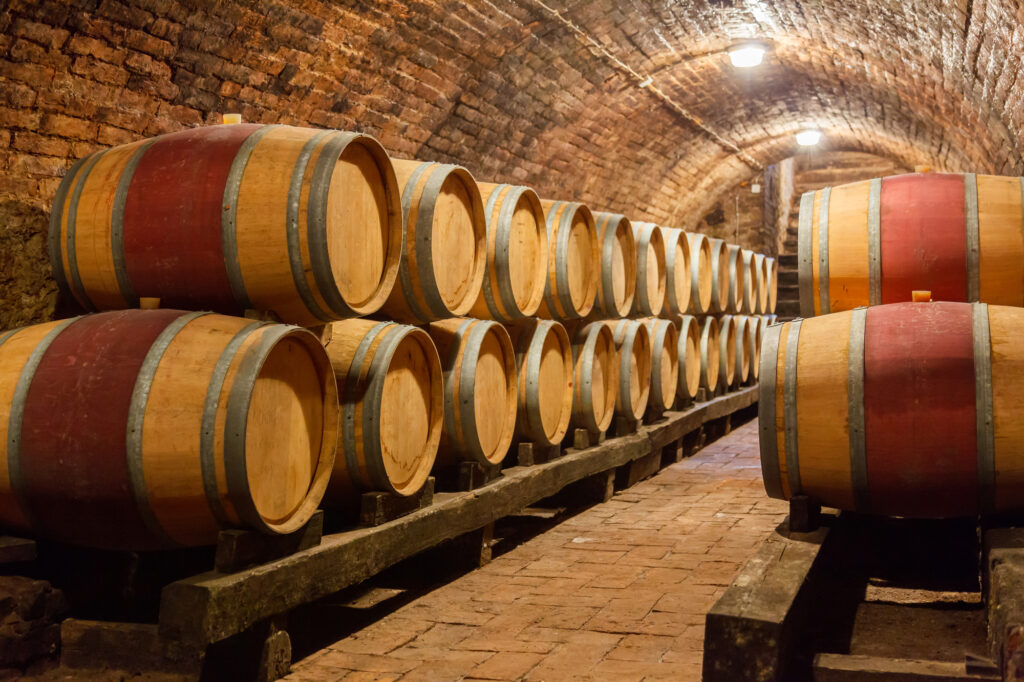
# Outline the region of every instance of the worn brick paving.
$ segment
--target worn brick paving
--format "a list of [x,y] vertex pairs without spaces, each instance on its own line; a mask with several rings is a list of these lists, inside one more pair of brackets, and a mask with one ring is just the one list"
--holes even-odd
[[765,496],[760,479],[756,422],[751,422],[678,464],[539,535],[483,567],[421,597],[370,626],[296,663],[288,679],[297,682],[347,680],[623,680],[700,680],[704,614],[728,586],[743,563],[785,515],[786,504]]

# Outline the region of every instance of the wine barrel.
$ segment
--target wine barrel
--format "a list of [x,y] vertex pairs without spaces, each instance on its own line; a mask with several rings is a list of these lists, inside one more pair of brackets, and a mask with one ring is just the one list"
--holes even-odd
[[396,285],[382,308],[382,313],[391,319],[414,324],[420,324],[467,314],[480,297],[487,260],[487,223],[479,187],[467,169],[455,165],[407,160],[394,160],[393,164],[402,193],[402,206],[405,219],[405,239]]
[[750,314],[760,315],[768,312],[768,278],[769,278],[767,258],[762,254],[753,254],[755,272],[757,277],[756,282],[755,308]]
[[630,421],[636,422],[642,418],[649,403],[652,379],[652,358],[650,334],[642,322],[635,320],[618,320],[608,322],[612,329],[618,356],[618,389],[616,403],[616,414]]
[[714,394],[719,385],[720,365],[720,338],[721,334],[717,320],[713,317],[709,316],[704,318],[701,324],[700,339],[701,374],[701,385],[710,394]]
[[[719,314],[728,312],[734,308],[736,299],[730,289],[730,260],[727,245],[722,239],[709,238],[711,253],[711,287],[710,312]],[[737,277],[741,277],[741,270],[736,268]],[[742,283],[736,282],[737,287]]]
[[689,241],[682,230],[670,228],[661,228],[665,251],[666,291],[664,311],[672,316],[685,314],[690,307],[692,282],[691,261],[689,246]]
[[747,329],[750,341],[750,371],[748,381],[752,384],[758,382],[760,371],[760,355],[764,330],[768,324],[765,316],[754,316],[747,319]]
[[563,201],[541,201],[545,212],[549,251],[544,297],[536,316],[564,321],[585,318],[593,308],[597,293],[600,271],[600,249],[594,217],[589,209],[583,204]]
[[637,248],[631,223],[624,215],[598,212],[594,214],[596,227],[600,242],[600,274],[597,296],[593,310],[593,314],[612,318],[622,318],[629,314],[634,302],[637,284]]
[[679,341],[677,328],[671,321],[658,318],[646,318],[641,321],[646,325],[650,339],[652,360],[651,364],[652,376],[649,404],[649,409],[657,415],[674,408],[679,384]]
[[755,313],[758,303],[758,269],[754,260],[754,252],[748,249],[742,249],[742,267],[744,271],[744,284],[742,306],[739,312],[746,315],[751,315]]
[[443,465],[450,465],[462,461],[475,461],[482,464],[498,464],[504,459],[514,435],[517,409],[517,378],[515,353],[509,335],[503,326],[495,322],[462,318],[438,321],[430,324],[429,333],[436,345],[444,372],[444,425],[437,462]]
[[483,202],[487,228],[486,267],[480,294],[470,311],[472,317],[509,323],[535,315],[542,301],[547,267],[548,248],[545,218],[538,196],[528,187],[505,184],[478,183]]
[[731,315],[723,315],[718,318],[719,332],[719,386],[725,392],[734,385],[736,374],[737,330]]
[[618,356],[611,328],[603,320],[584,325],[572,335],[572,346],[574,363],[572,425],[596,433],[605,432],[609,427],[614,415],[618,386]]
[[701,385],[700,323],[695,317],[688,315],[683,315],[672,318],[677,330],[679,378],[678,384],[677,397],[684,401],[689,401],[696,397]]
[[934,300],[979,301],[1002,305],[1024,306],[1024,246],[1022,201],[1024,178],[968,174],[925,174],[894,175],[810,192],[802,196],[799,215],[798,252],[801,316],[806,317],[864,306],[911,300],[912,290],[930,290]]
[[734,374],[731,387],[735,388],[741,386],[749,380],[753,359],[753,341],[748,326],[750,318],[745,315],[732,315],[730,321],[735,330],[736,339],[735,352],[733,358]]
[[666,268],[665,247],[660,228],[652,223],[637,223],[632,226],[637,247],[636,293],[631,311],[634,315],[655,316],[659,315],[663,307],[666,294]]
[[890,304],[775,325],[767,328],[762,351],[759,414],[762,471],[768,495],[784,499],[803,493],[829,506],[866,513],[931,518],[1023,511],[1021,410],[1024,405],[1024,347],[1018,342],[1024,330],[1024,309],[975,303],[935,302]]
[[271,534],[290,533],[302,527],[317,509],[330,478],[337,441],[338,390],[325,351],[315,336],[301,328],[205,313],[161,309],[114,311],[27,327],[0,334],[0,442],[4,463],[0,481],[0,524],[8,529],[71,544],[133,551],[214,544],[221,528],[244,527]]
[[711,244],[709,239],[704,235],[695,233],[686,233],[690,253],[691,271],[691,295],[689,313],[700,315],[706,314],[711,310],[713,281]]
[[766,258],[767,282],[767,293],[768,297],[767,306],[764,312],[768,314],[774,313],[777,305],[778,285],[777,258]]
[[51,211],[48,252],[58,285],[88,311],[138,307],[140,297],[160,297],[164,306],[242,314],[247,308],[273,311],[282,321],[310,325],[373,313],[381,307],[395,285],[401,255],[402,221],[399,186],[389,156],[374,138],[356,133],[275,125],[236,124],[189,129],[96,152],[73,165],[60,184]]
[[515,351],[518,376],[518,412],[516,422],[516,432],[519,437],[530,442],[551,445],[561,442],[568,428],[573,402],[573,358],[571,344],[565,328],[557,322],[532,319],[508,327]]
[[434,463],[440,440],[443,421],[442,371],[437,351],[429,335],[419,328],[395,323],[354,319],[333,323],[326,347],[339,387],[341,403],[341,433],[340,446],[326,500],[337,505],[351,504],[354,496],[365,491],[384,491],[403,496],[415,494],[422,488]]
[[733,314],[740,313],[744,306],[744,292],[748,284],[748,271],[742,262],[741,247],[725,243],[728,255],[728,301],[725,311],[720,311]]

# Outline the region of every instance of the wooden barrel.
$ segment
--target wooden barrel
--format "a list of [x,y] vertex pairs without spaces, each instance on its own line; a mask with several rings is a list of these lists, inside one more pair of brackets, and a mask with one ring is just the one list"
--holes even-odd
[[58,285],[88,311],[138,307],[140,297],[160,298],[164,306],[242,314],[247,309],[272,310],[281,320],[308,325],[373,313],[381,307],[396,282],[402,243],[400,193],[390,159],[376,139],[357,133],[273,125],[237,124],[189,129],[96,152],[72,165],[58,188],[50,217],[49,254]]
[[574,363],[572,425],[596,433],[604,432],[609,428],[614,414],[618,388],[618,356],[611,328],[603,320],[583,326],[572,335],[572,346]]
[[430,323],[429,332],[437,347],[444,373],[444,427],[437,462],[445,466],[462,461],[476,461],[482,464],[498,464],[505,458],[514,435],[517,409],[517,377],[515,353],[506,329],[496,322],[461,318]]
[[753,254],[754,268],[757,276],[756,285],[755,308],[750,314],[754,314],[758,315],[766,313],[768,309],[768,278],[769,278],[767,258],[762,254]]
[[683,401],[693,400],[696,396],[701,386],[700,322],[694,316],[683,315],[672,318],[677,330],[679,377],[677,395]]
[[1024,403],[1024,346],[1018,341],[1024,332],[1024,309],[994,305],[940,302],[891,304],[769,326],[763,342],[759,413],[762,472],[768,494],[782,499],[803,493],[829,506],[866,513],[935,518],[1022,511],[1022,407]]
[[682,230],[670,228],[661,228],[665,251],[666,289],[664,311],[672,316],[686,314],[691,304],[691,298],[692,280],[689,241]]
[[573,402],[573,358],[571,344],[565,328],[557,322],[532,319],[508,327],[515,351],[518,376],[518,412],[516,422],[516,433],[522,440],[549,445],[560,443],[568,428]]
[[806,317],[865,306],[911,300],[912,290],[930,290],[934,300],[979,301],[1002,305],[1024,306],[1024,245],[1022,200],[1024,178],[968,174],[924,174],[891,176],[805,193],[801,199],[798,234],[798,252],[801,316]]
[[663,307],[666,294],[666,270],[665,247],[660,228],[652,223],[637,223],[632,226],[637,247],[636,294],[633,302],[632,313],[636,315],[653,316],[659,315]]
[[598,212],[594,214],[596,222],[596,228],[600,243],[600,274],[597,296],[593,310],[593,314],[611,318],[620,318],[628,315],[633,305],[637,284],[637,248],[631,223],[624,215]]
[[[727,245],[722,239],[709,238],[711,253],[711,289],[710,312],[719,314],[729,312],[734,306],[730,284],[730,260]],[[741,277],[739,268],[736,275]]]
[[734,385],[736,370],[736,349],[738,340],[736,327],[731,315],[723,315],[718,318],[719,332],[719,385],[723,390],[727,390]]
[[608,323],[612,325],[619,363],[617,378],[619,383],[616,404],[616,414],[630,421],[639,421],[645,413],[649,401],[652,381],[652,357],[650,336],[646,326],[641,322],[634,320],[619,320]]
[[548,247],[545,217],[539,199],[534,191],[527,187],[504,184],[478,183],[484,206],[487,229],[486,269],[480,294],[470,311],[472,317],[509,322],[520,320],[535,314],[542,302],[547,268]]
[[394,320],[418,324],[467,314],[480,296],[487,259],[487,223],[479,187],[466,169],[456,165],[408,160],[394,160],[393,164],[402,193],[402,206],[405,219],[405,238],[396,286],[382,308],[383,314]]
[[600,271],[600,249],[594,217],[589,209],[583,204],[563,201],[541,201],[545,212],[549,249],[544,297],[537,314],[540,317],[565,321],[586,317],[593,308],[597,293]]
[[699,315],[707,314],[711,309],[713,291],[713,277],[712,256],[710,240],[706,236],[696,233],[686,233],[687,239],[690,251],[691,273],[691,295],[689,313]]
[[734,375],[731,387],[735,388],[740,386],[749,380],[753,359],[753,342],[748,325],[751,318],[745,315],[733,315],[730,320],[735,330],[736,338],[734,358]]
[[720,364],[720,331],[718,322],[714,317],[706,316],[701,323],[700,338],[701,376],[701,385],[709,394],[713,394],[717,389],[719,384]]
[[751,355],[750,358],[750,373],[748,379],[749,383],[753,384],[758,381],[760,370],[760,355],[764,330],[768,324],[765,316],[754,316],[747,319],[747,330],[749,337]]
[[767,306],[764,312],[768,314],[774,313],[777,305],[778,285],[778,264],[776,258],[766,258],[767,282]]
[[677,329],[671,321],[658,318],[646,318],[641,321],[646,325],[650,338],[652,360],[651,365],[652,376],[649,403],[649,409],[657,415],[672,409],[675,405],[679,382],[679,341]]
[[244,527],[272,534],[293,532],[306,523],[319,505],[330,478],[337,441],[338,390],[325,352],[315,336],[300,328],[200,312],[168,310],[124,310],[31,326],[0,334],[0,443],[4,453],[0,489],[0,523],[8,529],[62,542],[104,548],[138,550],[214,544],[220,528]]
[[725,244],[728,255],[727,261],[728,265],[728,300],[725,312],[733,314],[739,313],[743,310],[745,289],[748,285],[748,272],[742,261],[742,249],[737,245]]
[[443,387],[441,366],[436,349],[429,335],[420,328],[393,323],[355,319],[333,323],[326,347],[338,383],[341,402],[341,433],[340,446],[327,496],[329,502],[340,505],[351,504],[355,495],[365,491],[384,491],[406,496],[417,493],[426,481],[437,454],[443,423]]
[[742,249],[742,267],[744,271],[744,284],[742,305],[740,313],[747,315],[755,314],[758,303],[758,269],[754,260],[754,252],[748,249]]

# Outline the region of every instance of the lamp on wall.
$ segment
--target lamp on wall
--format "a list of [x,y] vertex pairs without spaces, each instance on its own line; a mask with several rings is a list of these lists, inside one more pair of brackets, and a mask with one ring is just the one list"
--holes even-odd
[[806,129],[796,133],[796,140],[798,145],[806,147],[818,144],[821,140],[822,134],[819,130],[813,129]]
[[741,68],[750,68],[755,67],[761,64],[767,48],[763,43],[755,42],[748,42],[729,47],[728,54],[731,62],[734,67]]

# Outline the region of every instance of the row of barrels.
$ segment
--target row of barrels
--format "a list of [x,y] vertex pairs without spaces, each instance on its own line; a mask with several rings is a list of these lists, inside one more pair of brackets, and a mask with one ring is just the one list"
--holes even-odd
[[158,298],[168,307],[239,315],[250,309],[272,312],[280,321],[309,326],[370,315],[418,325],[462,315],[513,323],[533,316],[566,322],[594,315],[606,319],[666,314],[768,314],[775,310],[777,284],[775,260],[702,235],[630,221],[623,215],[595,212],[578,202],[543,201],[528,187],[477,182],[465,168],[450,164],[392,159],[374,138],[361,134],[278,125],[233,124],[181,131],[96,152],[76,163],[63,178],[52,208],[48,248],[59,287],[88,311],[136,308],[141,298]]
[[442,320],[423,327],[357,318],[332,323],[323,339],[300,327],[202,312],[156,309],[106,312],[0,332],[0,435],[6,466],[0,467],[0,526],[72,544],[135,549],[211,544],[221,527],[242,526],[268,533],[288,533],[302,526],[321,503],[344,507],[361,491],[382,490],[405,496],[419,491],[433,467],[464,461],[500,464],[513,440],[559,444],[570,426],[604,432],[616,413],[633,421],[693,399],[702,386],[710,391],[758,373],[748,350],[760,339],[768,318],[739,316],[578,322],[567,327],[555,321],[532,319],[510,325],[470,318]]

